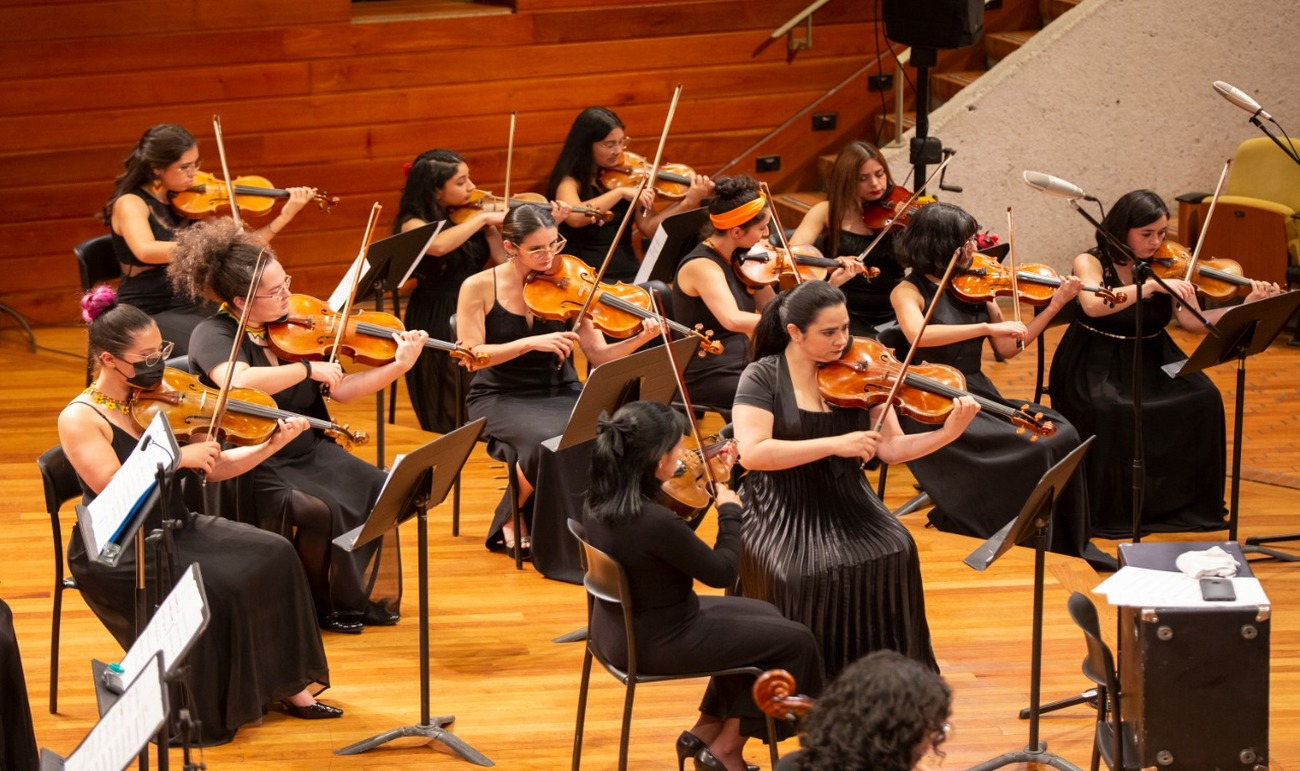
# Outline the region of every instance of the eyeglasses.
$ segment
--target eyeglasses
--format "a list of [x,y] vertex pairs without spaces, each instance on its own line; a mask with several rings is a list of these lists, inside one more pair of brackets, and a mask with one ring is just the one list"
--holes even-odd
[[[174,348],[174,343],[167,341],[163,341],[158,349],[152,353],[144,354],[136,353],[126,354],[118,357],[133,364],[143,364],[147,367],[151,367],[169,358]],[[132,362],[124,357],[129,355],[134,356],[141,356],[144,357],[137,362]]]
[[540,257],[544,255],[556,255],[560,254],[567,244],[567,240],[563,237],[558,237],[548,245],[536,247],[526,250],[526,254],[532,257]]
[[176,168],[183,173],[189,173],[197,171],[202,168],[202,159],[198,159],[190,163],[181,164]]
[[286,275],[282,284],[275,288],[270,290],[267,294],[259,294],[253,296],[256,298],[274,298],[290,295],[291,276]]
[[608,151],[621,150],[627,147],[631,140],[627,136],[619,140],[610,140],[598,142],[597,145],[601,148]]

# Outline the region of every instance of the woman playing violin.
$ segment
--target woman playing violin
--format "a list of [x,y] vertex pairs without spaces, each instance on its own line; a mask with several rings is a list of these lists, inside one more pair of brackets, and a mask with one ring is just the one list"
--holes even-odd
[[[283,697],[288,714],[306,719],[338,717],[343,711],[316,702],[305,686],[314,683],[329,685],[328,667],[313,613],[310,590],[289,544],[279,537],[227,519],[188,513],[177,484],[167,504],[170,514],[181,519],[182,527],[174,531],[178,567],[199,563],[212,617],[188,658],[185,670],[194,717],[201,721],[200,746],[230,742],[240,725],[261,719],[266,702]],[[131,306],[114,302],[112,290],[101,286],[82,299],[83,316],[89,323],[89,342],[99,370],[93,385],[64,408],[57,419],[60,441],[88,499],[102,492],[137,444],[142,432],[132,416],[132,394],[162,382],[164,358],[172,351],[149,316]],[[136,571],[134,541],[126,542],[120,562],[111,568],[88,555],[77,525],[68,542],[69,567],[86,602],[124,649],[130,647],[136,635],[134,584]],[[198,470],[214,481],[245,473],[308,431],[305,419],[281,420],[277,431],[264,444],[224,450],[213,440],[182,446],[178,464],[183,476]],[[161,526],[162,511],[155,505],[146,514],[145,532]],[[158,594],[153,569],[144,572],[152,594]]]
[[[212,307],[174,292],[167,280],[166,268],[173,258],[175,234],[193,222],[171,206],[172,197],[191,188],[202,162],[197,141],[186,129],[174,124],[159,124],[146,131],[124,163],[124,172],[116,178],[115,187],[100,216],[111,229],[112,244],[123,275],[119,287],[120,301],[134,305],[154,318],[165,336],[175,343],[174,355],[187,354],[191,330],[214,311]],[[263,245],[279,233],[317,192],[312,187],[289,188],[290,198],[277,216],[255,233]]]
[[[964,374],[969,392],[1018,409],[1028,403],[1005,399],[982,370],[981,353],[986,338],[1005,359],[1014,356],[1041,334],[1052,317],[1079,293],[1081,281],[1067,276],[1047,307],[1027,324],[1005,320],[996,302],[966,302],[947,290],[941,295],[928,327],[921,336],[922,322],[950,260],[958,259],[957,271],[971,263],[978,226],[974,218],[955,205],[934,202],[919,210],[896,242],[897,254],[912,270],[890,295],[906,345],[919,345],[915,360],[954,366]],[[977,419],[960,439],[938,452],[908,464],[918,482],[935,504],[928,517],[939,530],[982,538],[990,536],[1014,518],[1044,472],[1080,444],[1079,434],[1060,416],[1035,404],[1027,409],[1047,416],[1058,427],[1054,435],[1030,442],[993,418]],[[1060,553],[1087,557],[1100,567],[1114,569],[1114,560],[1089,544],[1088,489],[1079,477],[1059,500],[1052,520],[1049,549]],[[925,425],[904,418],[904,428],[909,431],[930,430]]]
[[[827,200],[816,204],[809,210],[789,241],[795,245],[820,243],[819,248],[829,257],[847,256],[855,257],[864,251],[876,235],[864,222],[864,210],[887,197],[894,185],[886,160],[877,148],[863,141],[854,141],[839,152],[827,183]],[[890,232],[884,235],[865,260],[865,265],[881,270],[877,277],[856,276],[841,286],[847,299],[852,333],[856,336],[875,337],[877,328],[891,324],[895,315],[888,296],[903,276],[903,269],[894,256],[894,233]]]
[[[1094,535],[1120,539],[1132,534],[1133,383],[1132,366],[1135,332],[1143,347],[1142,399],[1146,473],[1141,527],[1143,531],[1188,531],[1224,529],[1223,486],[1226,460],[1224,407],[1218,390],[1204,373],[1172,379],[1161,369],[1165,364],[1187,358],[1164,329],[1174,316],[1185,330],[1205,334],[1205,328],[1187,308],[1199,308],[1194,285],[1180,279],[1165,279],[1175,296],[1151,278],[1143,282],[1143,329],[1135,330],[1136,299],[1132,257],[1119,253],[1098,233],[1097,246],[1075,257],[1072,270],[1083,280],[1126,292],[1125,301],[1109,304],[1083,293],[1078,297],[1082,314],[1075,317],[1058,346],[1051,369],[1052,403],[1083,432],[1096,435],[1087,466]],[[1165,238],[1169,213],[1164,201],[1153,191],[1139,190],[1122,195],[1102,221],[1102,227],[1142,261],[1152,260]],[[1246,303],[1279,293],[1276,284],[1254,281]],[[1203,311],[1212,323],[1227,309]]]
[[[455,312],[461,284],[470,276],[488,266],[506,261],[499,229],[505,212],[478,211],[460,224],[447,223],[430,246],[415,273],[418,282],[408,301],[405,323],[408,329],[423,329],[436,339],[451,340],[450,316]],[[408,166],[407,177],[392,232],[404,232],[448,217],[452,208],[468,204],[476,187],[470,177],[468,165],[460,155],[450,150],[434,149],[422,153]],[[407,389],[420,425],[423,430],[445,433],[457,427],[456,380],[462,380],[461,394],[468,391],[470,374],[442,350],[426,350],[406,376]]]
[[[670,214],[695,208],[713,191],[713,184],[706,175],[694,176],[684,198],[658,212],[654,212],[655,192],[653,186],[647,186],[637,199],[637,186],[623,186],[607,191],[598,181],[600,170],[617,168],[628,141],[623,123],[615,113],[603,107],[588,107],[576,117],[551,173],[546,192],[547,197],[571,205],[610,211],[615,216],[610,223],[601,223],[585,214],[573,212],[561,221],[560,232],[568,241],[571,253],[596,268],[602,263],[628,207],[636,203],[635,224],[645,237],[653,235],[660,221]],[[632,242],[632,230],[628,227],[603,279],[608,282],[632,283],[639,266]]]
[[[485,418],[489,445],[508,445],[518,456],[518,505],[523,508],[533,493],[538,467],[541,442],[562,433],[581,388],[571,358],[578,344],[593,367],[628,354],[658,334],[658,322],[647,320],[638,334],[610,344],[586,317],[571,332],[564,322],[538,319],[524,301],[524,287],[531,274],[548,272],[566,248],[552,212],[535,206],[520,206],[507,213],[501,227],[507,262],[471,276],[462,284],[457,309],[460,341],[476,353],[488,353],[492,365],[476,373],[466,401],[470,419]],[[515,534],[509,519],[510,504],[504,497],[487,537],[488,548],[529,548],[526,533]],[[568,205],[557,201],[553,208],[560,219],[567,215]]]
[[831,677],[857,658],[878,649],[894,649],[936,670],[925,613],[918,554],[912,537],[872,491],[861,468],[863,462],[877,456],[889,463],[905,462],[932,452],[959,437],[980,409],[970,397],[959,397],[945,422],[936,431],[905,436],[891,407],[879,432],[870,429],[882,406],[868,410],[834,407],[821,398],[817,377],[820,364],[838,360],[850,341],[848,313],[842,292],[826,282],[806,282],[776,297],[764,310],[755,338],[754,361],[746,368],[735,397],[733,419],[742,462],[749,470],[739,489],[746,505],[740,581],[746,596],[771,602],[788,618],[807,624],[818,638],[827,675]]
[[[700,539],[682,518],[653,501],[656,488],[673,476],[681,456],[685,418],[665,404],[633,401],[599,422],[591,466],[591,485],[583,515],[588,541],[623,566],[638,613],[634,623],[640,668],[658,674],[685,673],[747,666],[796,670],[799,685],[812,694],[819,693],[822,675],[815,638],[805,625],[784,618],[769,603],[733,596],[698,596],[693,589],[695,579],[718,589],[734,585],[741,549],[741,504],[736,494],[721,486],[717,492],[718,535],[712,548]],[[748,737],[766,735],[764,718],[752,699],[753,676],[735,675],[710,678],[695,726],[679,735],[676,746],[679,766],[693,756],[695,769],[746,769],[742,749]],[[622,608],[598,602],[592,614],[591,640],[605,659],[624,667],[628,659]],[[789,723],[777,723],[789,734]]]
[[[388,625],[398,621],[400,567],[395,536],[348,553],[332,543],[333,539],[362,524],[372,507],[387,475],[353,455],[315,429],[296,438],[285,450],[256,469],[251,478],[252,513],[238,515],[293,540],[306,573],[322,629],[359,634],[363,624]],[[268,249],[263,270],[252,296],[247,332],[238,343],[232,386],[255,388],[269,393],[283,409],[328,420],[320,386],[328,386],[331,398],[342,403],[386,387],[414,364],[428,335],[421,331],[400,332],[394,360],[382,366],[345,374],[338,362],[287,361],[268,344],[267,326],[287,316],[290,300],[290,277]],[[174,283],[191,295],[224,302],[223,311],[202,323],[194,332],[190,354],[192,367],[209,386],[225,383],[229,358],[258,255],[264,248],[256,238],[225,218],[202,222],[181,234],[170,271]]]

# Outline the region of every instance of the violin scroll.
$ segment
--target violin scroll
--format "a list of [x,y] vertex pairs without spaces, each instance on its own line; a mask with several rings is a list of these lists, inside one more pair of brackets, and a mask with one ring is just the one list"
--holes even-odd
[[1014,414],[1008,415],[1008,419],[1016,428],[1016,433],[1022,435],[1029,433],[1029,442],[1035,442],[1042,436],[1050,437],[1055,435],[1057,426],[1050,420],[1046,420],[1044,412],[1030,413],[1029,408],[1032,405],[1024,404]]
[[753,686],[753,697],[756,704],[764,713],[779,719],[792,721],[807,714],[814,705],[814,701],[809,697],[802,695],[792,695],[796,685],[794,677],[784,669],[769,670],[758,676]]
[[331,428],[325,429],[324,433],[345,449],[350,451],[356,446],[361,446],[367,444],[369,437],[364,431],[352,431],[347,424],[334,424]]
[[1108,306],[1112,307],[1127,301],[1127,294],[1123,292],[1118,292],[1107,287],[1097,287],[1094,291],[1094,295],[1104,301]]

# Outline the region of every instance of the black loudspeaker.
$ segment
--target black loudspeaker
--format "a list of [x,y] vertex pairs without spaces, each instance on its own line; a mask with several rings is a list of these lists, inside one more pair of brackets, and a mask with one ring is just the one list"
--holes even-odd
[[983,32],[984,0],[883,0],[882,13],[888,40],[919,48],[956,49],[973,45]]

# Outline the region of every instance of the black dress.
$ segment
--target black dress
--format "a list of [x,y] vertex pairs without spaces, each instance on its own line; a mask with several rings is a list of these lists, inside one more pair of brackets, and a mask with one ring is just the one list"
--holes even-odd
[[14,628],[12,612],[4,601],[0,599],[0,768],[15,771],[36,771],[40,766],[22,663]]
[[[894,518],[872,491],[857,459],[830,457],[780,471],[748,471],[739,490],[746,503],[741,582],[744,595],[774,603],[784,616],[810,626],[818,640],[828,680],[833,679],[843,668],[864,655],[880,649],[893,649],[937,670],[925,610],[919,559],[915,543],[905,527]],[[869,411],[833,407],[825,414],[798,409],[784,354],[757,360],[746,369],[734,402],[773,413],[773,438],[787,440],[813,439],[869,429]]]
[[[785,669],[793,674],[801,692],[815,697],[822,690],[823,676],[815,638],[805,625],[785,618],[766,602],[734,596],[698,596],[693,590],[694,579],[719,589],[734,584],[740,552],[741,509],[733,504],[718,508],[718,536],[712,549],[697,537],[683,519],[662,506],[647,502],[638,517],[622,525],[607,525],[590,516],[584,517],[589,542],[621,564],[627,575],[635,610],[634,625],[641,670],[657,674],[685,673],[744,666]],[[742,735],[766,737],[765,720],[752,698],[752,676],[712,677],[699,709],[702,713],[724,719],[738,717]],[[618,666],[627,666],[625,626],[621,606],[600,601],[593,610],[591,638],[602,656]],[[779,736],[792,734],[790,723],[777,721]]]
[[[301,520],[301,507],[328,507],[330,540],[364,524],[386,479],[387,474],[350,453],[316,429],[305,432],[240,478],[241,504],[235,512],[223,511],[224,516],[247,522],[290,539],[294,538],[294,523]],[[351,615],[365,612],[372,603],[393,614],[399,611],[401,592],[401,568],[396,529],[381,538],[350,552],[335,545],[328,547],[328,586],[312,585],[319,614],[334,612]],[[191,358],[198,371],[206,373],[228,358],[237,324],[231,316],[220,314],[205,321],[195,330]],[[316,381],[306,380],[272,395],[280,409],[324,420],[330,420]],[[265,350],[245,336],[237,359],[253,366],[272,366]],[[302,366],[295,363],[279,361],[279,365]],[[204,373],[200,378],[209,385],[213,385]]]
[[[679,289],[679,282],[675,275],[672,293],[674,320],[691,328],[698,324],[706,331],[712,331],[714,340],[723,344],[724,350],[720,354],[693,358],[686,368],[684,380],[693,402],[698,405],[730,410],[734,400],[737,384],[748,360],[749,338],[746,334],[725,329],[701,297],[689,296]],[[717,265],[723,272],[730,292],[741,311],[756,312],[756,302],[752,291],[739,277],[727,258],[720,255],[705,243],[701,243],[683,258],[677,269],[678,274],[687,263],[697,259],[706,259]]]
[[[193,301],[177,293],[170,285],[165,264],[160,265],[144,263],[135,256],[122,236],[110,230],[111,240],[116,258],[123,270],[116,301],[132,305],[150,315],[158,325],[163,339],[174,343],[173,357],[187,354],[192,330],[216,310],[210,303]],[[134,190],[124,194],[141,198],[149,209],[149,226],[156,241],[168,242],[174,240],[176,232],[194,222],[149,195]],[[134,276],[125,275],[127,271],[135,272]]]
[[[415,273],[418,283],[409,298],[405,316],[405,328],[424,330],[433,338],[455,343],[449,320],[456,311],[460,287],[467,278],[482,269],[489,253],[486,237],[480,230],[460,247],[437,258],[426,253]],[[461,385],[460,392],[462,396],[468,392],[473,375],[443,351],[425,348],[416,363],[405,375],[407,388],[420,426],[423,430],[446,434],[457,427],[457,380]]]
[[[502,458],[506,446],[516,453],[521,473],[531,484],[536,485],[543,441],[563,433],[582,388],[570,357],[560,368],[556,355],[547,352],[531,351],[513,359],[475,372],[467,401],[468,418],[487,418],[484,433],[488,440],[488,450],[493,457]],[[566,323],[534,317],[531,329],[525,317],[509,312],[495,298],[497,276],[493,274],[494,303],[484,318],[485,344],[503,344],[526,337],[566,331]],[[511,513],[507,491],[497,509],[486,540],[488,548],[497,549],[503,544],[502,528]]]
[[[178,574],[196,562],[200,565],[210,613],[209,624],[186,656],[188,706],[202,725],[198,744],[208,746],[230,742],[240,726],[261,718],[266,704],[296,694],[312,682],[329,685],[328,667],[317,627],[310,592],[292,547],[283,538],[221,518],[186,513],[177,485],[168,509],[183,516],[185,524],[175,535]],[[78,526],[73,528],[68,545],[68,566],[85,601],[125,651],[135,641],[135,541],[128,542],[116,567],[107,566],[88,557]],[[112,423],[112,445],[119,460],[127,459],[138,440]],[[161,513],[156,505],[146,516],[143,526],[147,532],[160,526]],[[158,601],[151,555],[147,578],[151,606]],[[83,485],[87,500],[95,495]]]
[[[1143,369],[1142,398],[1146,473],[1141,527],[1144,532],[1219,530],[1225,528],[1223,495],[1226,464],[1224,405],[1219,391],[1204,373],[1171,379],[1159,367],[1187,358],[1165,330],[1172,317],[1172,300],[1167,294],[1144,295],[1142,342]],[[1068,327],[1054,355],[1050,376],[1052,404],[1084,433],[1097,436],[1086,461],[1094,536],[1124,539],[1132,534],[1133,377],[1132,368],[1135,304],[1120,312],[1094,318],[1079,314]],[[1103,281],[1108,288],[1122,285],[1112,267],[1104,266]]]
[[[573,227],[564,222],[559,224],[559,232],[568,242],[565,252],[578,257],[593,267],[599,267],[603,262],[632,201],[622,200],[609,210],[614,217],[607,223],[594,222],[582,227]],[[640,266],[633,244],[633,230],[635,223],[630,222],[602,280],[606,283],[633,283]],[[585,200],[607,192],[591,184],[582,195]]]
[[[1027,435],[1017,434],[1011,424],[982,410],[958,438],[938,450],[907,464],[918,482],[935,503],[928,519],[940,530],[984,539],[991,536],[1016,516],[1045,472],[1081,443],[1079,433],[1062,415],[1035,404],[1030,411],[1040,412],[1057,427],[1055,435],[1030,441]],[[1057,502],[1050,526],[1049,550],[1064,554],[1083,557],[1089,544],[1090,526],[1088,503],[1089,488],[1082,474],[1077,472]],[[980,366],[985,337],[978,337],[945,346],[921,348],[914,355],[914,361],[954,366],[964,374],[968,392],[1018,409],[1027,402],[1003,398]],[[990,320],[985,304],[965,302],[945,291],[931,319],[931,325],[980,324]],[[916,286],[928,307],[938,287],[927,278],[911,273],[904,280]],[[901,423],[908,433],[938,430],[937,426],[902,418]]]
[[[855,336],[877,337],[877,329],[895,322],[895,314],[890,299],[891,291],[904,277],[904,270],[894,257],[893,246],[894,235],[890,233],[885,235],[868,256],[864,264],[882,271],[878,277],[869,280],[864,275],[855,276],[840,287],[846,297],[846,302],[850,317],[850,331]],[[860,234],[841,229],[837,254],[830,257],[846,256],[857,257],[876,236]]]

